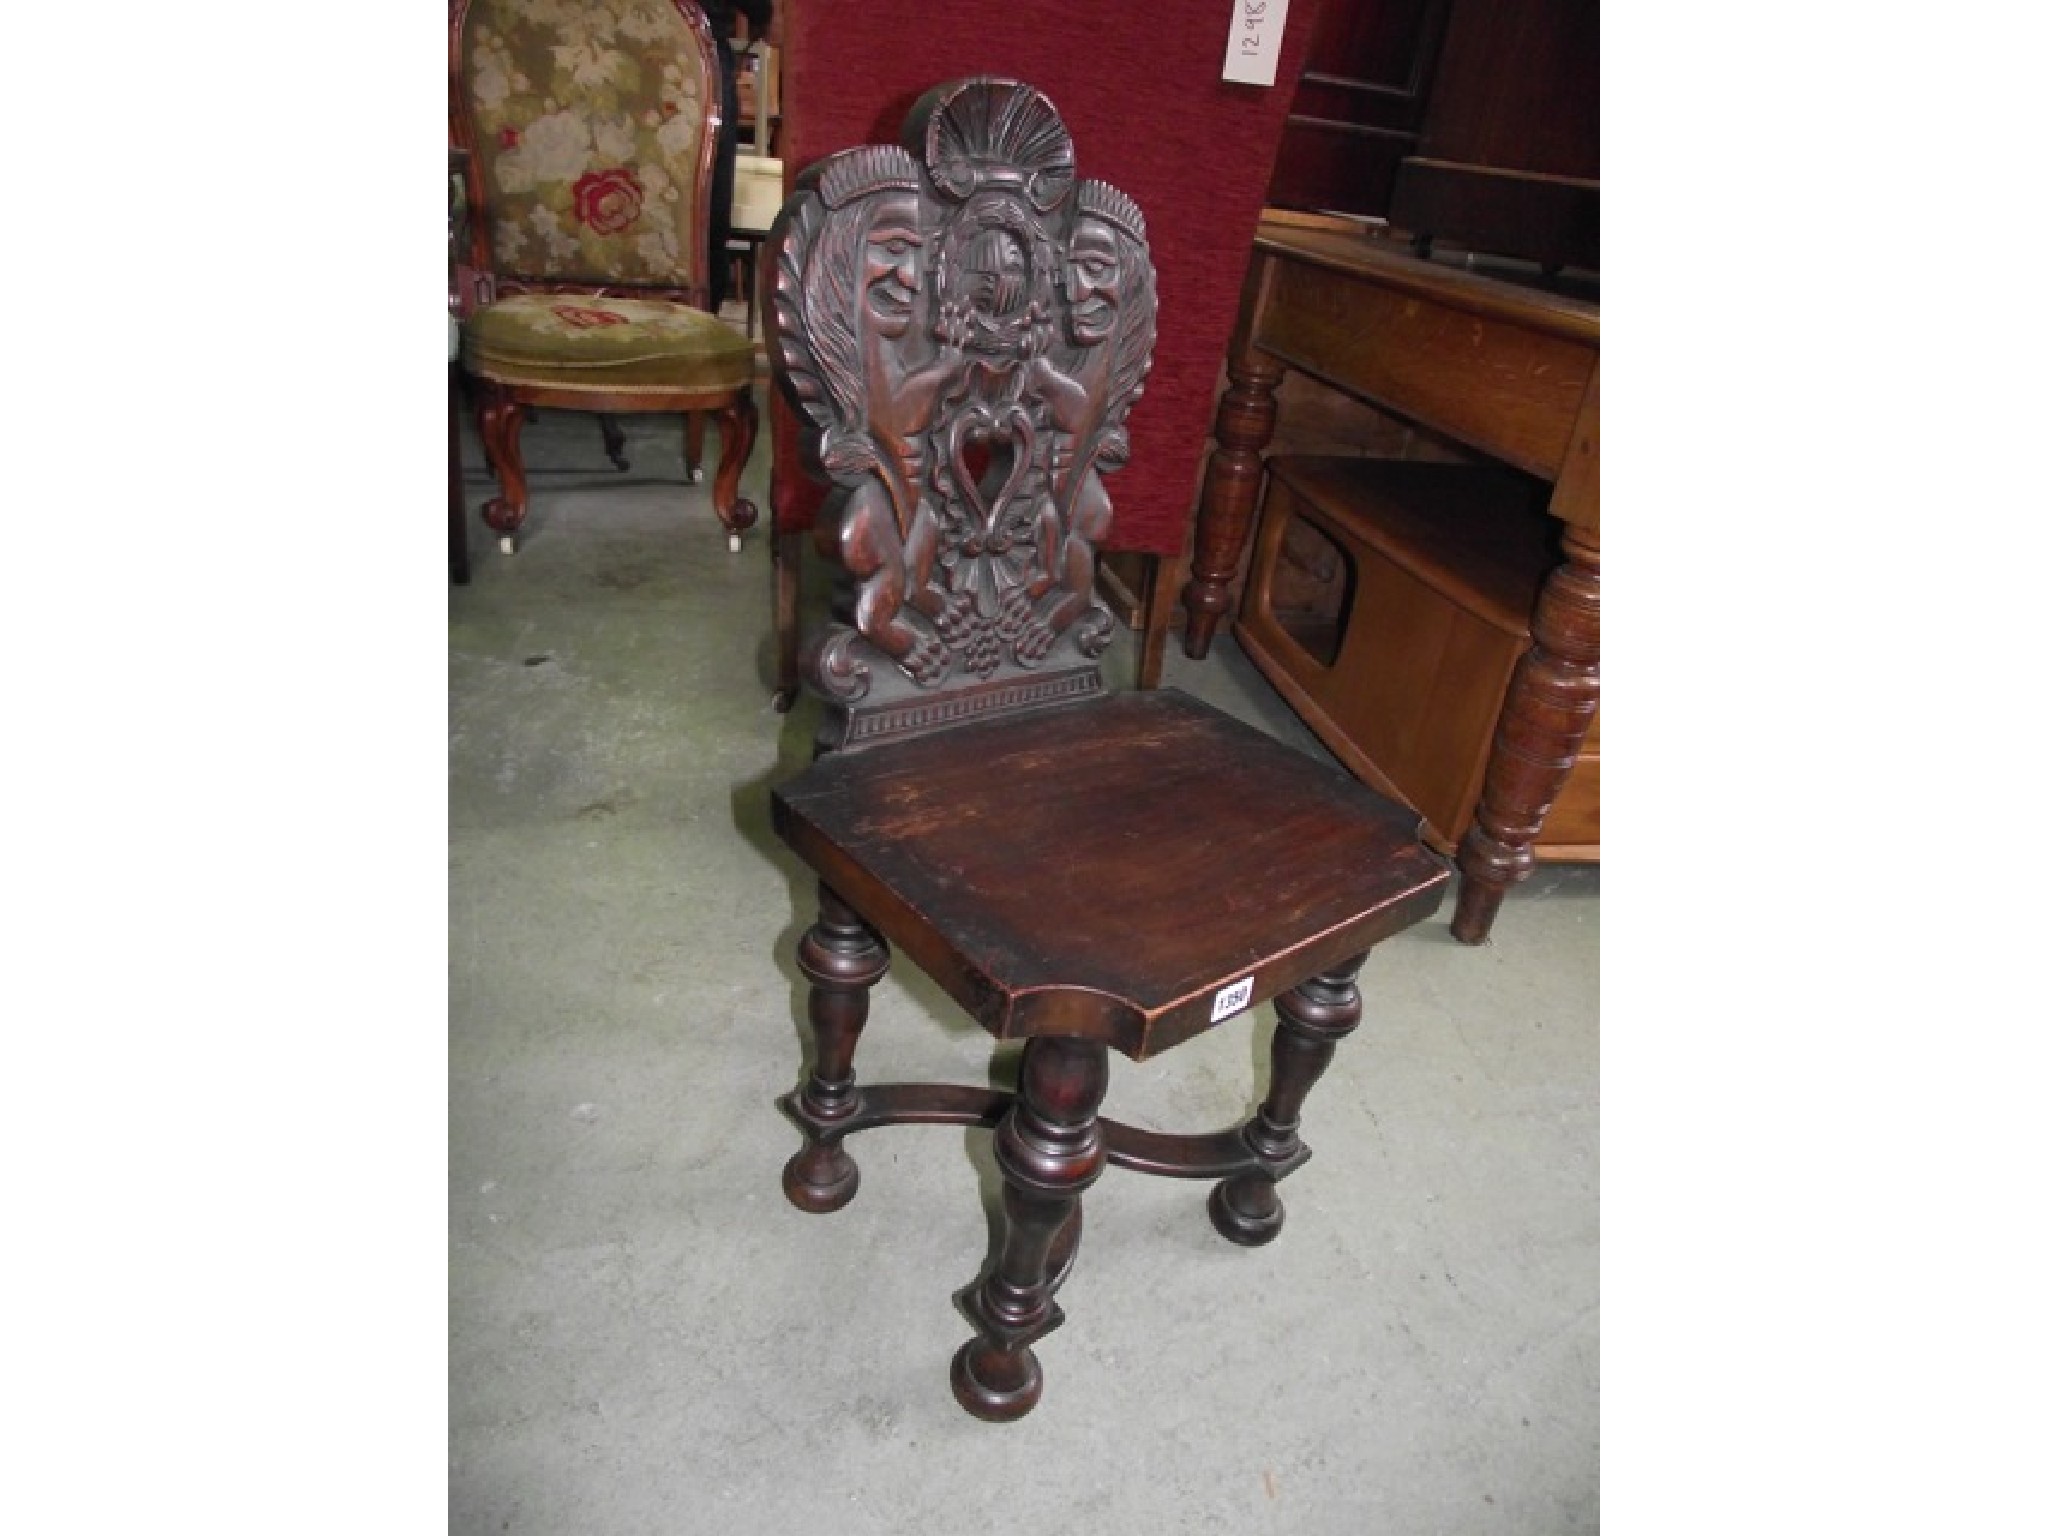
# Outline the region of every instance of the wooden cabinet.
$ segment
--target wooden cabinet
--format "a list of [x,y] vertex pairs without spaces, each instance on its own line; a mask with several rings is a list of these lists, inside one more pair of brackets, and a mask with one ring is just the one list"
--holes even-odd
[[[1530,620],[1544,579],[1559,560],[1555,526],[1543,509],[1550,489],[1543,482],[1503,467],[1285,454],[1269,460],[1269,477],[1235,635],[1240,646],[1338,759],[1360,778],[1416,809],[1431,844],[1451,853],[1472,825],[1493,740],[1515,665],[1531,645]],[[1538,857],[1590,858],[1599,844],[1597,732],[1583,750],[1536,842]]]
[[[1462,880],[1452,933],[1466,943],[1483,941],[1506,890],[1529,873],[1537,856],[1597,856],[1599,644],[1599,313],[1596,297],[1488,274],[1485,263],[1423,259],[1388,230],[1270,210],[1260,225],[1204,479],[1185,594],[1185,654],[1200,660],[1223,616],[1261,495],[1269,486],[1263,539],[1236,628],[1239,643],[1341,759],[1423,811],[1440,843],[1456,839]],[[1282,383],[1300,374],[1449,442],[1470,462],[1265,455],[1275,440]],[[1326,631],[1281,616],[1298,604],[1279,590],[1282,554],[1291,549],[1306,568],[1320,563],[1339,580]],[[1304,557],[1296,534],[1320,540]]]

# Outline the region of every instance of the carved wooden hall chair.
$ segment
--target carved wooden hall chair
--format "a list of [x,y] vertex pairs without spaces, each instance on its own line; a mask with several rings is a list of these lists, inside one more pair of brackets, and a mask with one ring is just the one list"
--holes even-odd
[[[902,146],[869,146],[829,156],[804,172],[771,233],[770,360],[832,490],[837,552],[849,587],[840,617],[806,646],[806,681],[823,702],[817,759],[771,795],[776,830],[818,875],[820,914],[797,946],[817,1050],[799,1089],[780,1101],[804,1137],[783,1175],[785,1193],[807,1212],[842,1208],[860,1178],[844,1141],[853,1131],[904,1123],[992,1126],[1003,1183],[1002,1232],[993,1266],[958,1298],[974,1333],[953,1360],[954,1395],[971,1414],[1000,1421],[1031,1411],[1042,1387],[1033,1345],[1063,1320],[1054,1297],[1079,1244],[1081,1194],[1108,1165],[1213,1182],[1208,1214],[1224,1237],[1251,1246],[1271,1240],[1284,1218],[1276,1184],[1309,1156],[1298,1131],[1304,1097],[1361,1015],[1355,976],[1368,949],[1437,909],[1448,873],[1417,839],[1415,815],[1234,719],[1171,690],[1108,694],[1098,665],[1115,623],[1094,592],[1096,549],[1112,518],[1102,477],[1123,465],[1155,334],[1155,285],[1141,211],[1113,186],[1077,177],[1071,138],[1045,95],[1019,82],[980,78],[938,86],[911,110]],[[1269,1095],[1244,1125],[1205,1135],[1167,1135],[1099,1117],[1111,1049],[1140,1062],[1272,1000],[1278,1017]],[[998,1039],[1025,1041],[1016,1093],[966,1086],[857,1084],[854,1050],[893,949],[908,955]]]
[[480,437],[500,490],[482,513],[510,553],[530,503],[519,438],[530,406],[598,413],[612,461],[626,468],[615,413],[683,413],[686,473],[698,480],[704,416],[716,418],[721,443],[711,498],[734,551],[758,514],[738,488],[756,434],[752,342],[707,311],[709,200],[720,92],[714,42],[694,0],[568,0],[540,8],[520,0],[452,0],[450,15],[451,139],[468,153],[470,257],[486,299],[464,322],[463,363],[478,390]]

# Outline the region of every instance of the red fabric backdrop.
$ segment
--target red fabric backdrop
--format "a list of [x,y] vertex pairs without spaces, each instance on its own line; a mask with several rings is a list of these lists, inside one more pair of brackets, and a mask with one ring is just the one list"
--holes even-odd
[[[1227,34],[1242,0],[1117,0],[1085,6],[1004,0],[788,0],[783,6],[782,154],[787,178],[822,154],[867,143],[896,143],[909,108],[931,85],[979,73],[1017,78],[1047,93],[1074,137],[1078,175],[1106,180],[1132,196],[1145,214],[1158,279],[1159,337],[1147,390],[1131,416],[1132,462],[1107,481],[1117,513],[1108,548],[1174,554],[1182,548],[1213,415],[1213,397],[1285,115],[1322,0],[1292,0],[1275,87],[1226,84],[1221,77]],[[774,514],[778,528],[808,528],[824,493],[801,469],[792,419],[778,398],[774,405]]]

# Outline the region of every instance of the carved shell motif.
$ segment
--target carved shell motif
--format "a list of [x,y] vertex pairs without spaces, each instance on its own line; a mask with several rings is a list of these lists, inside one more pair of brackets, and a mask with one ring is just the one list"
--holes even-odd
[[1117,188],[1076,178],[1071,138],[1045,95],[1016,81],[973,78],[935,88],[910,113],[904,147],[869,146],[826,158],[802,175],[770,238],[775,285],[766,328],[777,382],[804,421],[811,460],[837,486],[838,552],[856,584],[855,627],[833,634],[814,655],[810,680],[828,696],[850,701],[866,693],[878,662],[925,689],[1039,667],[1066,650],[1091,659],[1105,647],[1112,625],[1093,593],[1095,554],[1112,514],[1099,477],[1127,460],[1126,416],[1142,392],[1156,332],[1155,286],[1142,215]]

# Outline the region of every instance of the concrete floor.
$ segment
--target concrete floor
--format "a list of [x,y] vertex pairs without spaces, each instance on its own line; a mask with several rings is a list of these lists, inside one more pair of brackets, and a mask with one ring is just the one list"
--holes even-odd
[[[758,531],[732,556],[702,487],[681,484],[674,419],[627,420],[633,470],[613,472],[590,419],[547,413],[526,432],[534,505],[521,552],[509,559],[473,524],[474,580],[450,591],[450,1531],[573,1536],[706,1532],[962,1533],[989,1530],[1556,1535],[1598,1528],[1598,870],[1548,868],[1512,894],[1486,948],[1451,941],[1447,914],[1381,947],[1361,975],[1367,1017],[1309,1100],[1303,1131],[1318,1155],[1285,1185],[1289,1224],[1270,1248],[1238,1250],[1211,1230],[1199,1184],[1109,1170],[1088,1196],[1088,1235],[1062,1300],[1069,1321],[1038,1347],[1047,1382],[1039,1409],[1010,1427],[979,1424],[953,1403],[947,1364],[967,1332],[950,1299],[984,1261],[994,1177],[986,1132],[903,1126],[850,1141],[865,1176],[856,1202],[830,1217],[801,1215],[781,1197],[778,1172],[799,1139],[771,1102],[797,1082],[803,990],[791,954],[812,909],[811,879],[768,829],[767,787],[806,760],[811,714],[769,711],[768,547]],[[1206,1130],[1238,1121],[1263,1085],[1271,1011],[1138,1068],[1114,1056],[1107,1113],[1169,1130]],[[862,1079],[985,1080],[987,1039],[902,961],[878,989],[858,1061]],[[1166,679],[1313,751],[1315,744],[1227,640],[1199,665],[1169,647]],[[749,467],[748,492],[765,509],[766,443]],[[489,493],[472,436],[467,470],[473,507]],[[1112,656],[1127,680],[1136,646],[1123,636]]]

